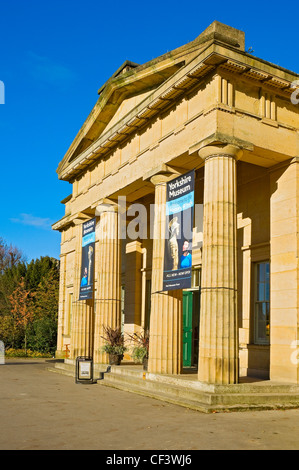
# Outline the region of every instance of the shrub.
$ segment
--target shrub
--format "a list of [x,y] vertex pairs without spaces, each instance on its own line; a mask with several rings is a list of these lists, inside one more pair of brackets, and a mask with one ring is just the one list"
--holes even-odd
[[134,362],[143,364],[144,360],[148,357],[148,352],[146,348],[144,347],[137,347],[137,346],[133,348],[132,355]]
[[120,328],[116,328],[114,329],[108,326],[103,325],[104,335],[100,337],[103,338],[106,344],[102,347],[102,351],[108,354],[120,355],[124,355],[123,354],[127,349],[124,343],[124,336]]
[[132,357],[134,361],[134,362],[141,363],[146,359],[148,359],[149,353],[149,330],[145,330],[139,333],[135,333],[132,335],[128,335],[135,345],[132,352]]
[[50,354],[52,353],[43,352],[33,351],[29,349],[25,350],[26,349],[16,349],[10,348],[5,351],[5,356],[8,357],[19,357],[38,358],[49,358],[54,357]]

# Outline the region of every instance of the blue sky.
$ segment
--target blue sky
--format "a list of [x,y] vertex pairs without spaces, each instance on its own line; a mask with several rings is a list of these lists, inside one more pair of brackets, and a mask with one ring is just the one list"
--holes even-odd
[[96,101],[98,89],[119,67],[127,59],[141,64],[194,39],[215,20],[245,31],[246,35],[246,48],[254,48],[254,55],[299,73],[298,35],[295,4],[284,7],[280,3],[212,1],[152,1],[148,3],[137,1],[120,2],[63,0],[40,1],[34,0],[0,0],[0,79],[5,85],[5,104],[0,104],[0,147],[1,177],[0,194],[1,206],[0,235],[23,251],[28,260],[47,255],[59,258],[60,234],[51,230],[51,224],[63,217],[64,208],[60,201],[71,192],[71,185],[57,179],[56,168]]

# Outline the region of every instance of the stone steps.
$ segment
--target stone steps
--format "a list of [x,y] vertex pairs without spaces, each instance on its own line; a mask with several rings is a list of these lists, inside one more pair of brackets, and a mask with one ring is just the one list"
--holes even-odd
[[[214,397],[214,401],[219,401],[219,403],[205,403],[201,400],[199,400],[184,398],[178,395],[171,395],[164,392],[142,388],[135,385],[126,384],[122,382],[105,380],[107,382],[101,382],[101,386],[111,387],[121,390],[126,391],[180,406],[190,409],[206,413],[236,411],[261,410],[289,409],[298,408],[299,406],[299,395],[292,402],[287,395],[286,400],[282,400],[282,396],[272,397],[273,401],[269,400],[269,395],[261,396],[258,400],[255,394],[251,399],[247,396],[243,403],[241,403],[240,396],[235,395],[235,400],[228,400],[223,399],[223,396]],[[205,399],[205,401],[209,401],[210,397]]]
[[[103,380],[99,380],[100,372],[106,371],[107,365],[94,365],[94,380],[101,386],[112,387],[117,389],[135,393],[166,402],[207,413],[225,411],[258,410],[299,408],[299,389],[297,385],[273,383],[269,381],[263,381],[252,383],[243,383],[229,386],[211,385],[198,382],[195,376],[170,376],[151,374],[143,371],[141,366],[111,366],[111,372],[105,374]],[[49,370],[75,377],[75,361],[68,360],[63,363],[56,363],[55,368]]]
[[70,364],[58,362],[55,365],[55,367],[48,367],[47,369],[52,372],[58,373],[69,376],[74,377],[75,377],[75,368],[74,364]]
[[113,385],[117,387],[126,387],[126,389],[139,389],[152,395],[159,393],[163,393],[163,394],[176,399],[181,398],[200,401],[203,404],[210,404],[210,400],[209,395],[204,392],[200,392],[173,384],[160,382],[142,378],[131,375],[120,374],[113,371],[112,373],[106,374],[104,380],[100,382],[103,386]]
[[204,410],[224,408],[228,409],[232,407],[246,408],[253,405],[265,408],[265,403],[270,408],[283,406],[287,405],[292,406],[299,406],[299,391],[286,393],[286,387],[274,386],[274,390],[265,390],[261,387],[244,387],[241,394],[239,389],[236,393],[228,392],[227,388],[225,392],[220,393],[198,389],[193,382],[193,387],[187,386],[191,383],[182,379],[181,384],[154,380],[140,378],[132,375],[116,372],[113,370],[111,374],[106,374],[104,381],[99,382],[105,386],[111,386],[129,391],[133,391],[153,397],[168,398],[171,402],[198,409]]

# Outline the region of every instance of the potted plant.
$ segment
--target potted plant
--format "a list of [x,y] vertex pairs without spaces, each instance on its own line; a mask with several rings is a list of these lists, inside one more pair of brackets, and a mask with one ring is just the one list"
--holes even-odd
[[145,330],[139,333],[135,333],[132,335],[128,335],[131,340],[132,340],[134,345],[132,352],[132,357],[135,363],[139,363],[143,364],[143,369],[147,371],[149,352],[149,330]]
[[103,346],[101,350],[109,355],[109,365],[119,365],[123,357],[124,353],[127,349],[124,343],[124,336],[120,328],[113,329],[112,327],[103,325],[104,335],[100,337],[103,338],[105,342],[104,346]]

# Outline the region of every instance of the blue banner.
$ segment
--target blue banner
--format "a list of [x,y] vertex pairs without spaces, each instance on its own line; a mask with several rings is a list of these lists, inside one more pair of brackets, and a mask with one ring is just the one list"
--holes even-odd
[[194,216],[194,186],[195,172],[192,171],[167,183],[166,214],[164,267],[163,286],[163,291],[191,288],[192,261],[192,243]]
[[94,271],[95,247],[95,232],[96,220],[95,218],[83,223],[82,230],[82,249],[81,266],[80,289],[79,300],[92,299],[93,295]]

